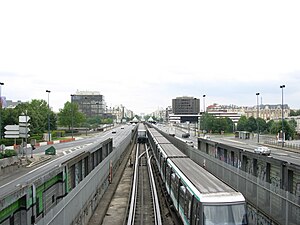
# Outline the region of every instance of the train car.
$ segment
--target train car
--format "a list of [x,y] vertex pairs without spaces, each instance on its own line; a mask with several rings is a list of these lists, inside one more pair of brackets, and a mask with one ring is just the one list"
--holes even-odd
[[138,128],[137,137],[138,135],[137,140],[137,142],[140,143],[147,143],[148,141],[146,130],[145,125],[143,123],[139,123]]
[[174,208],[185,225],[202,225],[225,224],[235,225],[236,224],[243,225],[247,224],[246,204],[244,196],[227,185],[189,158],[160,134],[159,132],[152,128],[151,127],[148,131],[149,142],[153,150],[157,165],[165,187],[169,196],[172,201]]
[[242,225],[246,225],[247,224],[246,204],[244,196],[227,185],[190,159],[188,158],[169,158],[166,162],[166,167],[165,184],[168,193],[178,214],[185,225],[208,225],[219,224]]

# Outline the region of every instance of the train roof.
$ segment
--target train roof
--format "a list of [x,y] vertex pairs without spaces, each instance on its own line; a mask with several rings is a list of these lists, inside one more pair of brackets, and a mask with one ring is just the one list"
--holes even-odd
[[163,153],[165,158],[175,158],[173,157],[181,158],[188,157],[176,147],[173,144],[169,143],[167,144],[160,144],[160,149],[161,149]]
[[164,137],[160,132],[153,128],[150,128],[148,129],[151,134],[156,141],[160,144],[170,144],[170,141]]
[[236,191],[213,175],[192,160],[188,158],[171,158],[170,161],[176,166],[175,170],[182,180],[194,193],[202,202],[241,202],[245,200],[242,194]]
[[139,123],[138,126],[138,130],[142,130],[145,131],[146,129],[145,125],[143,123]]

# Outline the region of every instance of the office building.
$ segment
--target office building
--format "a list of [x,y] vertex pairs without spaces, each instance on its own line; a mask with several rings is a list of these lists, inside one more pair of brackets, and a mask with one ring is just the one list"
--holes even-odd
[[106,106],[105,99],[104,101],[104,96],[99,93],[101,92],[93,91],[77,91],[76,94],[71,95],[71,102],[76,104],[77,102],[79,111],[86,115],[88,117],[99,116],[103,116],[104,113],[105,115]]

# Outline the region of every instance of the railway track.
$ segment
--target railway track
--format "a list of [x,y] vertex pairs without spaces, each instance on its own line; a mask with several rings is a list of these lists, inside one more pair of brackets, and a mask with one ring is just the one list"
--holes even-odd
[[133,182],[130,204],[129,214],[128,216],[127,225],[142,225],[140,224],[149,225],[162,225],[159,202],[156,189],[152,170],[150,161],[150,157],[148,151],[145,144],[138,144],[137,146],[135,160],[135,168]]

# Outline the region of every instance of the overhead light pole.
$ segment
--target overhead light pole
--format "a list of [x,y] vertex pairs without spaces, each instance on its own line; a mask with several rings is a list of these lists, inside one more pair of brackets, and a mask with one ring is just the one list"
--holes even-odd
[[1,90],[1,86],[5,84],[2,82],[0,82],[0,139],[2,139],[2,123],[1,119],[2,107],[3,102],[2,101]]
[[73,109],[73,100],[74,94],[71,94],[71,129],[72,139],[73,137],[73,118],[74,114]]
[[203,95],[203,108],[204,114],[206,112],[205,105],[205,99],[206,95]]
[[50,90],[46,90],[46,91],[48,94],[48,141],[51,141],[50,128],[50,111],[49,100],[49,96],[51,91]]
[[285,88],[285,85],[280,85],[280,87],[282,90],[282,106],[281,104],[282,112],[282,141],[281,139],[282,143],[282,147],[284,147],[285,136],[284,138],[285,134],[284,136],[284,116],[283,101],[283,88]]
[[259,114],[259,97],[260,93],[256,93],[257,99],[257,119],[256,117],[257,124],[257,141],[259,144],[259,131],[260,133],[259,126],[259,120],[258,122]]

